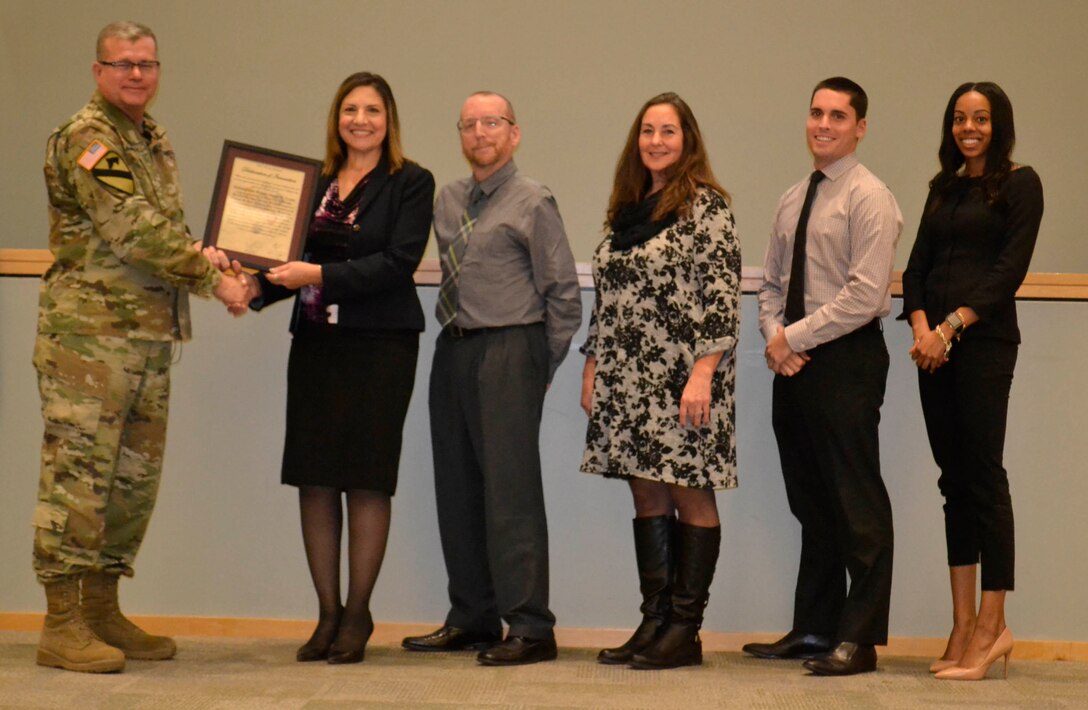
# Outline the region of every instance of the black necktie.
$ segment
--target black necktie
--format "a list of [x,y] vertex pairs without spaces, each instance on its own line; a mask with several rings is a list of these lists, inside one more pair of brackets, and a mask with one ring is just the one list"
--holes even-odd
[[827,176],[817,170],[810,176],[810,181],[799,217],[795,233],[789,286],[787,291],[785,311],[785,319],[787,324],[799,321],[805,317],[805,300],[804,295],[807,230],[807,226],[818,183]]

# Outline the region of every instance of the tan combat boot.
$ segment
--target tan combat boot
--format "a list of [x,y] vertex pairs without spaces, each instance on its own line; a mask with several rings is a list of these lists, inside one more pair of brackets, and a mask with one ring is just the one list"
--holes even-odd
[[118,575],[101,572],[89,572],[82,579],[82,613],[88,625],[95,634],[109,645],[121,650],[128,659],[151,660],[163,660],[171,658],[176,654],[176,643],[169,637],[149,635],[126,618],[120,611],[118,601]]
[[98,638],[85,622],[81,614],[80,604],[79,578],[71,577],[45,583],[48,608],[35,661],[40,665],[84,672],[116,672],[124,669],[125,657],[121,651],[108,645]]

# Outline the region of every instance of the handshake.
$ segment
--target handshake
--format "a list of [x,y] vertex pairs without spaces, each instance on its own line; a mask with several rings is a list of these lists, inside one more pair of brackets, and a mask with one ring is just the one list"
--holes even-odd
[[[213,292],[215,297],[222,302],[233,316],[238,317],[245,314],[251,301],[262,294],[260,283],[254,275],[244,271],[241,265],[237,260],[231,261],[224,252],[212,246],[201,249],[202,254],[221,272],[223,277]],[[199,250],[199,242],[194,245]]]
[[[200,249],[200,242],[193,245],[224,275],[213,295],[226,305],[228,312],[237,317],[244,314],[252,300],[262,295],[261,283],[254,275],[245,271],[237,260],[231,261],[225,253],[213,246]],[[293,290],[309,285],[320,286],[322,282],[322,271],[320,265],[299,261],[290,261],[272,268],[265,274],[269,283]]]

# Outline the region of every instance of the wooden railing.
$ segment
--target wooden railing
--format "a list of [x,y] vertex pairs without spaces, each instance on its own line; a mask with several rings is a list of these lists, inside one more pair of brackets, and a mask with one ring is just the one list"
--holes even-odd
[[[1030,272],[1017,293],[1018,298],[1036,300],[1088,300],[1088,274]],[[0,249],[0,276],[40,276],[53,261],[49,250],[32,249]],[[438,285],[442,279],[437,259],[423,259],[415,275],[416,283],[422,285]],[[749,266],[742,269],[742,289],[744,293],[756,293],[762,277],[762,268]],[[581,287],[592,288],[592,279],[590,265],[583,262],[577,265]],[[901,271],[893,273],[892,294],[898,296],[902,294]]]

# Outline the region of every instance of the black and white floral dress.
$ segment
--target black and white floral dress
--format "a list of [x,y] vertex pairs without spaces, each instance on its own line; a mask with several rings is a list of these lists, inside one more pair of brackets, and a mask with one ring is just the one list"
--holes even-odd
[[[740,306],[741,257],[733,217],[722,194],[703,188],[697,195],[689,214],[643,243],[626,250],[614,249],[610,235],[595,251],[593,269],[596,297],[584,353],[596,357],[593,399],[581,470],[610,477],[646,479],[695,488],[729,489],[737,485],[735,441],[734,389]],[[696,358],[719,351],[724,353],[712,380],[709,424],[698,429],[679,426],[679,402]]]

